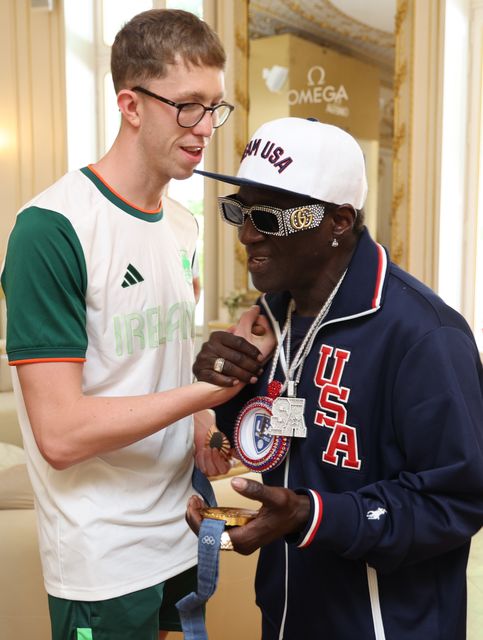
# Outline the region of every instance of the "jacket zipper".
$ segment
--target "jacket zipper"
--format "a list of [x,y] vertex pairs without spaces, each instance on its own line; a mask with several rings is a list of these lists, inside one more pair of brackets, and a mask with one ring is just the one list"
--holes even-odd
[[[284,586],[285,590],[284,607],[281,621],[280,626],[279,636],[279,640],[283,640],[288,604],[288,545],[285,541],[284,545],[285,555],[285,582]],[[288,478],[290,458],[290,448],[285,461],[284,476],[284,488],[288,488]]]
[[375,640],[386,640],[382,617],[379,594],[378,579],[376,570],[368,565],[366,565],[368,584],[374,629],[375,636]]

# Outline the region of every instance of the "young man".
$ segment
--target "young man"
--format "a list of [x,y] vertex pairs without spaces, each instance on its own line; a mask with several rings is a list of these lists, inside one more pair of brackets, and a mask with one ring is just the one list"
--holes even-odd
[[[247,555],[261,546],[256,582],[257,600],[263,615],[263,640],[318,638],[334,640],[463,640],[466,636],[466,568],[471,536],[483,525],[483,372],[477,348],[467,322],[424,285],[389,261],[388,251],[372,240],[364,226],[362,210],[367,191],[363,154],[353,137],[336,127],[298,118],[285,118],[264,124],[254,135],[244,153],[238,177],[207,175],[240,186],[238,193],[219,200],[223,220],[237,226],[248,256],[248,267],[256,287],[263,292],[262,305],[278,338],[278,349],[259,381],[216,410],[218,427],[229,436],[246,465],[263,472],[264,485],[238,477],[231,482],[240,493],[263,503],[257,518],[229,532],[234,550]],[[246,375],[247,357],[235,366],[233,356],[214,372],[214,362],[236,348],[231,334],[216,333],[202,349],[193,368],[198,379],[223,384]],[[193,530],[199,530],[201,499],[193,497],[187,514]]]
[[[225,123],[233,107],[223,100],[225,54],[217,35],[202,21],[185,11],[151,10],[134,17],[118,34],[112,48],[112,74],[122,119],[119,134],[109,152],[95,164],[67,174],[22,209],[10,237],[2,280],[8,307],[7,351],[11,364],[30,476],[35,490],[41,554],[54,640],[88,639],[151,640],[161,630],[179,629],[175,601],[194,588],[197,542],[184,519],[185,504],[193,489],[193,414],[227,399],[233,391],[191,381],[194,317],[194,301],[191,267],[197,234],[196,222],[186,210],[162,194],[169,180],[190,177],[215,129]],[[213,451],[196,456],[208,470],[223,469],[222,458]],[[259,351],[250,346],[252,357]]]

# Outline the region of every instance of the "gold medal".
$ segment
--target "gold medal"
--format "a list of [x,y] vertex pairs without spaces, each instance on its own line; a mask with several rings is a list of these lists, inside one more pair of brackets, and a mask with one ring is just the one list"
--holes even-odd
[[201,510],[202,518],[209,518],[219,520],[224,520],[227,526],[241,526],[246,524],[258,515],[258,511],[243,508],[221,507],[209,507]]

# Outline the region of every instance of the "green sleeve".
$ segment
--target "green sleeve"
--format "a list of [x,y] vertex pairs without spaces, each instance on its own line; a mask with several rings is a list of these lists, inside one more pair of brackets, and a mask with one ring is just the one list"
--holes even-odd
[[9,240],[1,281],[7,304],[7,354],[10,362],[45,359],[69,360],[74,359],[85,359],[87,345],[85,296],[87,285],[87,273],[84,255],[80,242],[72,225],[66,217],[57,212],[30,206],[19,214]]

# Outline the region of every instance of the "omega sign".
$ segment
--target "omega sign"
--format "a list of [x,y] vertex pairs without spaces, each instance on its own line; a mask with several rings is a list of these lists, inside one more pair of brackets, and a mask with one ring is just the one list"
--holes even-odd
[[288,102],[290,106],[306,104],[326,103],[326,112],[339,116],[347,118],[350,113],[349,107],[345,104],[349,99],[346,89],[342,84],[337,88],[333,85],[325,84],[325,71],[323,67],[319,66],[313,66],[308,70],[307,77],[307,89],[298,91],[292,88],[288,93]]

